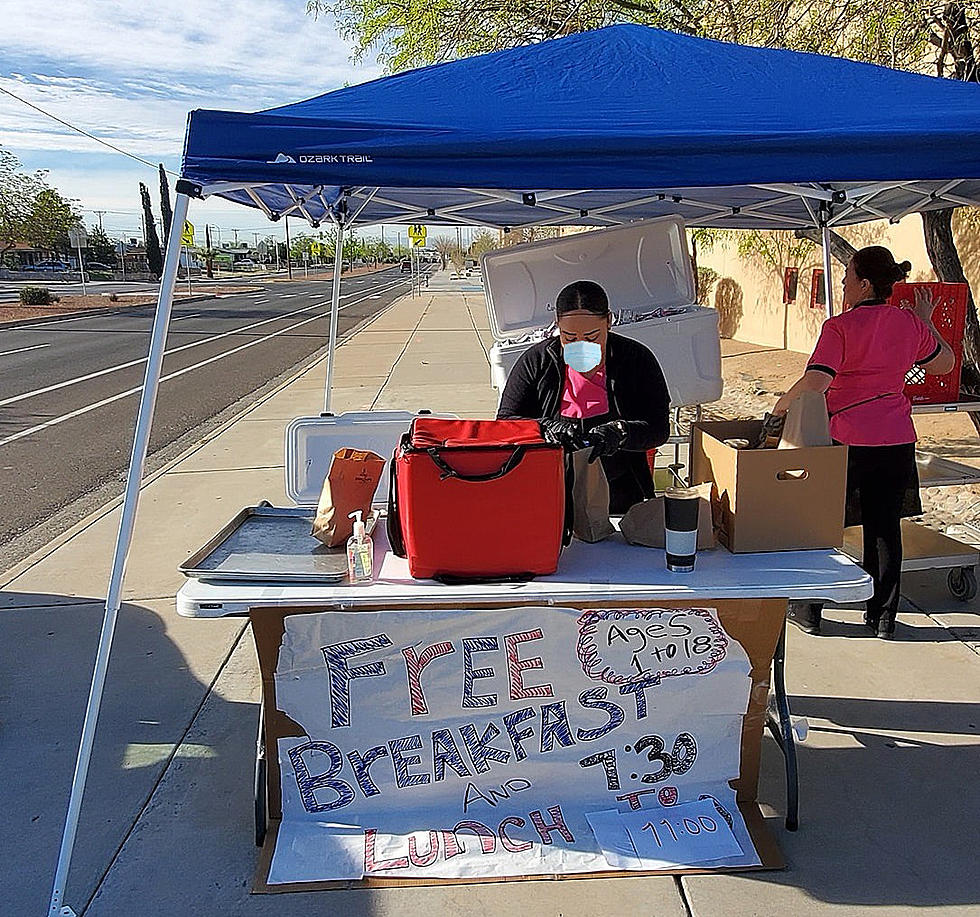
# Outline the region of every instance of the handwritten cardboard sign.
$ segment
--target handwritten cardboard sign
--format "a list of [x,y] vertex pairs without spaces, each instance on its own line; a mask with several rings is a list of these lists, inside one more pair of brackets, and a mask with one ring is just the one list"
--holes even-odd
[[[379,877],[418,878],[506,877],[659,868],[654,862],[687,862],[693,866],[746,866],[760,863],[729,783],[739,774],[742,724],[751,686],[749,659],[740,644],[726,633],[713,609],[645,609],[628,611],[522,608],[495,610],[306,613],[286,617],[275,677],[276,706],[298,729],[277,739],[283,814],[267,879],[270,885]],[[664,856],[640,855],[633,835],[649,846],[642,824],[657,825]],[[627,821],[613,830],[603,818],[609,811]],[[703,839],[684,831],[685,818],[705,831]],[[663,834],[665,817],[678,839]]]

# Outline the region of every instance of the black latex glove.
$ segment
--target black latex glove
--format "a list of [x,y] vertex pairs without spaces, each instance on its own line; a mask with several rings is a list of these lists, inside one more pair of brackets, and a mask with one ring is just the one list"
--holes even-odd
[[574,420],[563,417],[542,419],[540,423],[543,437],[547,442],[561,446],[567,451],[574,451],[583,447],[582,434],[579,423]]
[[592,463],[602,456],[610,456],[619,451],[626,442],[627,434],[625,423],[621,421],[613,421],[599,425],[588,432],[586,436],[586,444],[592,448],[588,461]]

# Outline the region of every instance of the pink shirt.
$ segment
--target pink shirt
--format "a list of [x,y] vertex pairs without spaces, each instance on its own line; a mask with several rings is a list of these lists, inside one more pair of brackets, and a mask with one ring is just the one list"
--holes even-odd
[[841,443],[858,446],[896,445],[916,442],[910,403],[904,392],[905,376],[913,365],[926,363],[940,353],[940,347],[929,327],[912,311],[886,304],[865,303],[826,321],[807,368],[826,372],[834,377],[826,396],[832,437]]
[[604,367],[598,370],[589,378],[567,366],[560,412],[562,416],[573,418],[592,418],[609,412],[609,406],[606,385],[606,373]]

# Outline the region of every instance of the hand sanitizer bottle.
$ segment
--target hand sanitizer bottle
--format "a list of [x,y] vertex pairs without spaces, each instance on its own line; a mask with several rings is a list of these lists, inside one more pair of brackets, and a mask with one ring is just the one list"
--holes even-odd
[[366,533],[365,524],[362,520],[362,512],[358,510],[350,514],[349,518],[355,519],[352,536],[347,541],[347,552],[349,579],[351,584],[370,583],[373,579],[373,545],[372,540]]

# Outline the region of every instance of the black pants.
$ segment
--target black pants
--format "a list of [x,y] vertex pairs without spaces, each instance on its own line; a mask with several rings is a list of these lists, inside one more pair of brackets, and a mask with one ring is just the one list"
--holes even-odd
[[[850,446],[848,454],[847,486],[850,524],[860,523],[863,527],[863,568],[873,579],[875,593],[866,605],[870,616],[894,617],[899,603],[902,558],[901,517],[915,513],[909,503],[918,501],[917,488],[918,484],[914,443],[889,446]],[[860,518],[856,519],[854,510],[859,510]]]

